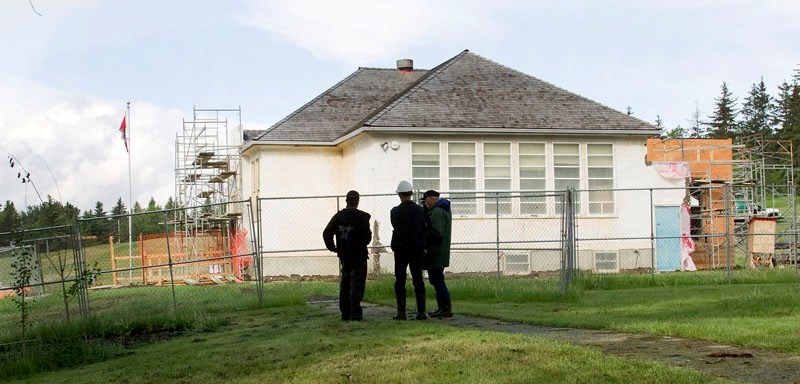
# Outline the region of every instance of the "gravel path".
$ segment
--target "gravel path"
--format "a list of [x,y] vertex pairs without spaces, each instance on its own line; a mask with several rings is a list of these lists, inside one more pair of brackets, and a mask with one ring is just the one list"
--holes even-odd
[[[540,326],[516,323],[486,318],[456,314],[453,318],[428,320],[455,327],[531,335],[572,344],[597,348],[605,353],[627,358],[647,359],[668,365],[692,369],[714,376],[751,383],[777,383],[800,384],[800,356],[784,353],[721,344],[700,340],[684,339],[672,337],[624,333],[608,331]],[[364,316],[367,322],[371,319],[390,319],[396,310],[391,307],[364,303]],[[334,301],[315,301],[314,303],[338,316],[338,302]]]

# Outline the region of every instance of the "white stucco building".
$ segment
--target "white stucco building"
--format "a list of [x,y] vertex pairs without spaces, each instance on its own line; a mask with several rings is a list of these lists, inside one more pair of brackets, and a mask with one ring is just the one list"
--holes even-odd
[[[495,242],[499,236],[505,240],[542,242],[509,248],[542,248],[541,255],[553,254],[562,231],[557,198],[544,196],[547,191],[562,191],[568,187],[589,191],[580,194],[577,216],[584,224],[580,232],[588,238],[625,238],[651,231],[650,221],[636,219],[653,211],[653,205],[679,206],[684,194],[680,189],[656,194],[654,200],[626,198],[612,189],[682,187],[684,181],[665,179],[645,163],[646,139],[660,134],[655,126],[548,83],[465,50],[431,70],[413,69],[410,60],[399,60],[397,69],[361,68],[265,131],[246,131],[242,152],[242,191],[254,198],[313,196],[342,196],[352,188],[362,193],[361,207],[380,223],[380,241],[387,246],[391,237],[388,210],[399,202],[395,196],[369,196],[392,193],[399,180],[410,180],[417,190],[437,189],[453,199],[454,227],[453,242]],[[321,230],[338,207],[335,198],[308,204],[287,200],[261,211],[262,251],[283,255],[281,260],[308,258],[307,262],[278,274],[335,274],[335,257],[323,249]],[[641,268],[650,263],[652,242],[638,239],[596,245],[597,250],[643,253]],[[462,270],[498,268],[492,251],[471,251],[476,257]],[[550,269],[551,263],[530,256],[527,270]],[[541,196],[496,198],[491,192],[530,192]],[[595,251],[589,241],[581,249],[580,258],[591,258]],[[283,268],[266,262],[266,270]],[[461,267],[457,261],[450,267],[457,272]],[[525,250],[526,255],[536,255],[535,250]],[[464,260],[469,258],[470,251],[464,251]],[[502,217],[502,226],[493,219]]]

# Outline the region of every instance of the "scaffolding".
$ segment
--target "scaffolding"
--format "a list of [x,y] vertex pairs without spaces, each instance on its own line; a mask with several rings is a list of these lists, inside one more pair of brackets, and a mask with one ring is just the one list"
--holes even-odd
[[[176,135],[175,150],[175,211],[170,223],[174,228],[177,244],[184,252],[188,260],[202,259],[211,255],[207,237],[211,236],[215,238],[215,248],[230,249],[230,239],[241,226],[241,205],[228,203],[241,200],[240,179],[240,161],[239,150],[242,140],[241,106],[234,109],[202,109],[194,107],[192,119],[183,121],[182,131]],[[221,266],[209,267],[209,273],[230,273]]]
[[706,268],[717,268],[725,266],[723,262],[737,250],[745,252],[749,223],[754,216],[782,216],[786,222],[776,234],[778,247],[786,250],[786,261],[796,262],[798,216],[795,205],[796,196],[793,177],[791,142],[767,140],[760,136],[738,137],[735,145],[732,139],[690,139],[684,138],[648,140],[648,161],[679,161],[688,163],[691,176],[687,180],[687,200],[697,200],[691,208],[692,236],[696,242],[695,263]]
[[737,205],[734,210],[741,213],[743,207],[747,211],[745,217],[749,219],[754,215],[774,217],[783,222],[778,227],[775,241],[776,253],[780,253],[783,259],[793,264],[797,263],[798,236],[797,231],[800,220],[797,213],[796,201],[797,197],[794,176],[792,142],[787,140],[769,140],[760,135],[753,135],[736,138],[743,147],[736,152],[739,161],[734,173],[738,182],[734,186],[734,200]]

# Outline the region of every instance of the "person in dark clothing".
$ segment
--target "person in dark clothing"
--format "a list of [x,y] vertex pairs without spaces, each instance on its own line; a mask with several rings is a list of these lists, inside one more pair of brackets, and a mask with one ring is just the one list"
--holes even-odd
[[451,239],[452,216],[450,206],[450,201],[446,199],[440,199],[440,194],[434,190],[427,190],[423,196],[423,202],[426,208],[427,217],[426,224],[426,238],[427,250],[423,268],[428,271],[429,281],[435,290],[438,309],[428,314],[431,318],[453,317],[450,293],[445,282],[444,269],[449,266]]
[[392,318],[398,320],[406,320],[406,268],[410,270],[416,301],[416,320],[423,320],[428,319],[425,310],[426,306],[425,285],[422,273],[422,261],[425,250],[425,216],[423,208],[415,203],[412,199],[413,195],[413,189],[411,184],[405,180],[400,182],[396,190],[401,202],[398,206],[391,209],[390,216],[393,229],[391,244],[391,248],[394,253],[395,265],[395,283],[394,287],[397,304],[397,315]]
[[323,232],[323,239],[328,250],[337,253],[340,264],[340,279],[339,304],[342,320],[362,321],[363,317],[363,310],[360,304],[364,295],[367,271],[368,248],[372,235],[369,224],[370,214],[357,209],[360,198],[358,191],[352,190],[346,194],[346,207],[333,216]]

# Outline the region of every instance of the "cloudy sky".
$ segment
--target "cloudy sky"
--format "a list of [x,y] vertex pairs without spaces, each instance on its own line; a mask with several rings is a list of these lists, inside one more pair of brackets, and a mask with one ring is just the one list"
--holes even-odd
[[800,62],[800,0],[676,0],[665,2],[630,0],[566,0],[562,1],[458,0],[353,1],[253,0],[205,1],[37,0],[20,0],[0,1],[0,151],[5,161],[0,169],[0,201],[13,200],[19,209],[40,201],[30,184],[22,184],[7,161],[10,154],[29,171],[39,193],[88,210],[101,200],[108,211],[118,198],[128,201],[128,162],[118,130],[127,102],[131,102],[131,159],[133,199],[145,205],[152,196],[161,206],[174,192],[175,139],[194,108],[241,108],[245,129],[265,129],[360,67],[392,68],[399,58],[413,58],[417,68],[431,68],[466,49],[624,112],[630,105],[636,117],[652,122],[660,115],[666,127],[687,126],[696,105],[704,116],[710,113],[723,81],[740,101],[762,76],[772,95],[782,81],[789,80]]

